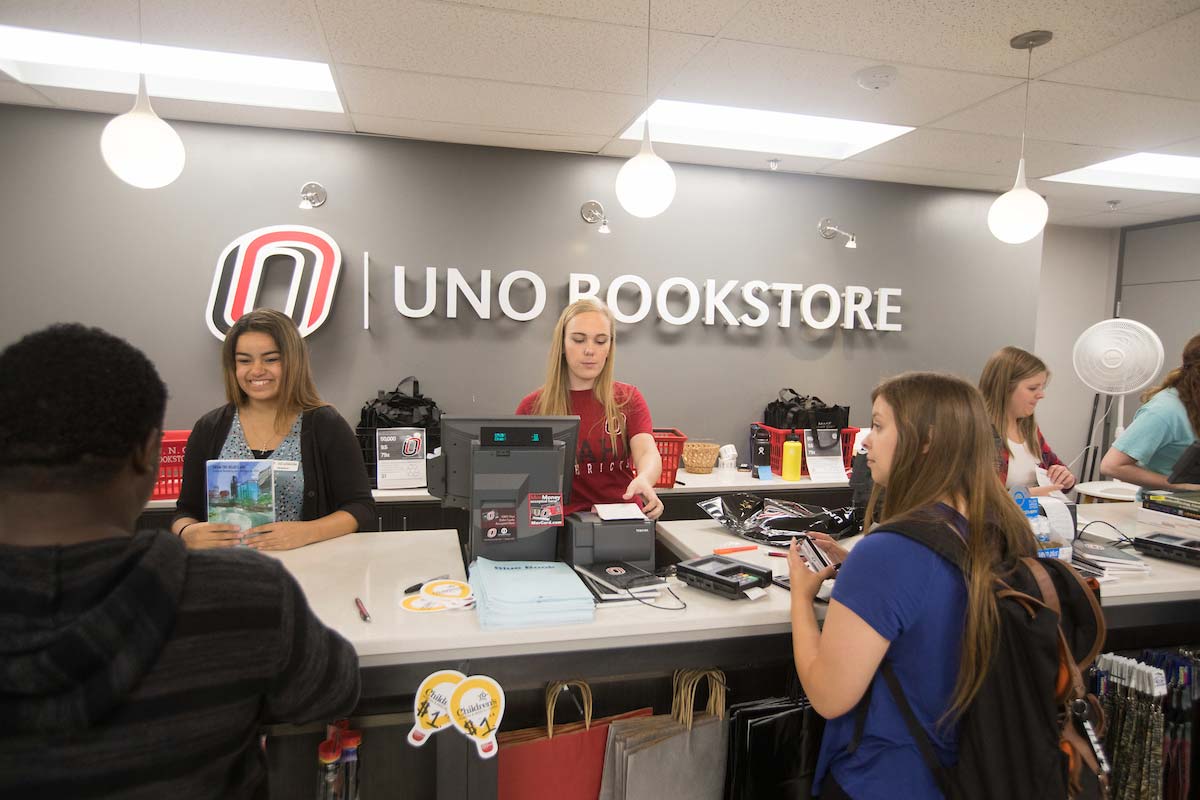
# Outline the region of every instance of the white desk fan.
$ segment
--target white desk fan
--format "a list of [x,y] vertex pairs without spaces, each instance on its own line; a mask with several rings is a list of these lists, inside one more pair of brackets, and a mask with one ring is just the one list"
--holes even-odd
[[1082,383],[1099,393],[1117,397],[1117,424],[1114,439],[1124,431],[1124,395],[1147,388],[1162,369],[1164,358],[1164,348],[1157,334],[1145,324],[1129,319],[1115,318],[1098,323],[1085,330],[1076,341],[1073,352],[1073,366]]

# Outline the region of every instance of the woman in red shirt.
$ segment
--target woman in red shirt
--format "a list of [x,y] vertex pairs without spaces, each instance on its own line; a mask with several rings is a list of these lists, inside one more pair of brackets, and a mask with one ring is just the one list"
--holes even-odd
[[522,400],[515,413],[527,415],[577,415],[581,418],[570,503],[565,507],[565,514],[589,510],[593,504],[638,500],[646,516],[657,520],[664,508],[653,487],[661,472],[661,458],[653,438],[651,416],[644,398],[635,386],[614,381],[615,322],[608,308],[596,300],[582,299],[565,308],[554,330],[545,384]]

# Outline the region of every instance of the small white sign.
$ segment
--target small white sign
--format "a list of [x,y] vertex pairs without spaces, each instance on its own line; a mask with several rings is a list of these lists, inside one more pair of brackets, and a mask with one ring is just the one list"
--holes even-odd
[[426,467],[426,432],[423,428],[411,427],[381,428],[376,430],[377,469],[377,485],[379,489],[421,488],[427,486]]

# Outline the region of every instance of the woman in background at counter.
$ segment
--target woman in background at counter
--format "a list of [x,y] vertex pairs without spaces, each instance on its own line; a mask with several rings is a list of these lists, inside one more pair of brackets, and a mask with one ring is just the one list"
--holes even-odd
[[[1044,496],[1053,492],[1070,490],[1076,482],[1075,477],[1050,448],[1037,425],[1034,414],[1049,379],[1049,372],[1044,362],[1034,355],[1019,348],[1008,346],[998,351],[986,362],[979,384],[993,428],[998,455],[997,466],[1001,479],[1007,487],[1032,487],[1031,495]],[[1037,473],[1038,468],[1045,470],[1050,482],[1048,486],[1038,486]]]
[[[258,309],[241,317],[230,329],[221,348],[226,404],[204,415],[196,423],[187,442],[180,495],[171,529],[191,548],[228,547],[242,543],[261,550],[289,550],[357,531],[377,529],[377,516],[361,451],[354,433],[336,410],[321,400],[313,383],[307,350],[292,319],[273,309]],[[214,459],[230,460],[271,459],[274,463],[275,522],[242,531],[232,525],[207,522],[206,461]]]
[[1158,386],[1145,392],[1141,398],[1143,404],[1137,411],[1130,425],[1112,445],[1101,461],[1100,470],[1103,475],[1125,481],[1147,489],[1159,489],[1173,491],[1198,491],[1200,484],[1170,484],[1167,479],[1176,462],[1200,434],[1200,334],[1196,334],[1185,346],[1181,365],[1170,372]]
[[653,437],[651,415],[642,393],[634,386],[614,381],[615,323],[609,308],[597,301],[583,298],[564,309],[554,329],[545,384],[519,402],[516,414],[553,416],[577,415],[581,418],[570,502],[566,505],[565,514],[589,510],[592,505],[640,499],[643,512],[653,520],[662,515],[663,505],[653,488],[662,470],[661,457]]
[[[875,487],[867,510],[866,536],[844,557],[822,628],[818,628],[812,602],[823,581],[834,576],[836,566],[813,574],[793,544],[789,556],[793,647],[796,672],[814,709],[827,719],[816,771],[821,797],[829,800],[891,798],[942,798],[934,775],[926,764],[879,669],[886,656],[941,764],[954,764],[958,754],[956,719],[978,692],[995,649],[998,631],[992,590],[998,566],[1036,551],[1031,529],[996,477],[992,429],[976,388],[954,376],[911,372],[885,382],[873,391],[872,428],[864,443]],[[888,529],[901,520],[937,525],[947,537],[960,536],[966,540],[966,564],[978,566],[965,573],[924,545]],[[858,746],[851,752],[848,747],[855,735],[856,708],[870,686],[872,690]],[[835,557],[846,552],[826,541],[821,547]]]

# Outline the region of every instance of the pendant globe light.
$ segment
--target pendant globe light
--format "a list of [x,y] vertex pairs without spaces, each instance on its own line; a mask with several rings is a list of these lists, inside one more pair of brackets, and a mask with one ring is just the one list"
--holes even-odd
[[642,144],[639,153],[624,164],[618,174],[615,186],[617,198],[622,207],[631,215],[642,218],[651,218],[660,214],[670,206],[676,192],[676,180],[672,169],[668,163],[654,153],[650,136],[649,115],[650,38],[651,18],[651,4],[648,2],[646,41],[646,91],[647,116],[644,122]]
[[1042,197],[1028,188],[1026,184],[1024,153],[1028,114],[1032,51],[1036,47],[1047,43],[1053,38],[1050,31],[1033,31],[1014,37],[1010,42],[1011,48],[1028,50],[1024,119],[1021,138],[1021,152],[1016,179],[1013,188],[995,200],[988,213],[988,226],[993,235],[1001,241],[1010,244],[1021,244],[1034,238],[1043,230],[1048,218],[1048,206]]
[[[147,189],[160,188],[173,182],[182,172],[186,159],[183,143],[177,133],[153,111],[147,94],[144,74],[140,74],[138,93],[133,107],[130,111],[111,120],[103,131],[100,145],[103,158],[110,170],[123,181],[135,187]],[[138,12],[139,32],[139,44],[142,40],[141,4],[139,0]]]

